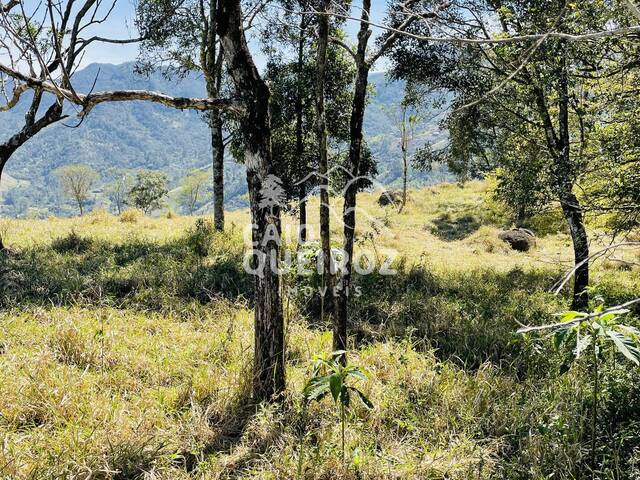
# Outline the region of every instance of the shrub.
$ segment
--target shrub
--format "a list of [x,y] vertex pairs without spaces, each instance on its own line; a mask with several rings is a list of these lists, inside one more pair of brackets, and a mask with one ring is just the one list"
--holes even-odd
[[188,230],[186,239],[186,243],[190,250],[197,256],[203,258],[209,255],[210,250],[215,232],[214,224],[208,219],[200,218],[196,220],[196,221],[193,227]]
[[93,241],[89,238],[80,236],[74,229],[67,236],[54,239],[51,246],[57,252],[62,254],[67,253],[74,253],[78,254],[85,253],[91,246]]
[[144,217],[144,213],[141,210],[133,208],[134,209],[128,209],[123,212],[120,216],[120,221],[124,223],[137,223],[140,218]]

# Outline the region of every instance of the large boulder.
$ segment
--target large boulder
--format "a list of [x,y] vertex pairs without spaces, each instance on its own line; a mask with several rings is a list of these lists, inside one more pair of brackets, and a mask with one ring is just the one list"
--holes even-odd
[[402,192],[396,191],[385,191],[381,193],[377,203],[381,206],[395,205],[400,206],[402,203]]
[[527,252],[536,245],[536,241],[535,234],[530,230],[522,228],[518,228],[502,232],[498,235],[499,239],[509,244],[514,251]]

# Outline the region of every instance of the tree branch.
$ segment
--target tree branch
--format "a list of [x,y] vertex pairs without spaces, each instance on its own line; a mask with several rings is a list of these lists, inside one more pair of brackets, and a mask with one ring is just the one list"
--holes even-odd
[[158,92],[142,90],[107,91],[85,94],[76,93],[68,89],[61,88],[53,83],[28,76],[10,67],[0,64],[0,72],[22,82],[31,89],[40,89],[58,96],[62,96],[69,101],[83,107],[78,116],[86,116],[92,108],[101,103],[108,102],[118,102],[142,100],[162,104],[173,108],[205,111],[218,109],[238,113],[244,113],[244,107],[239,101],[232,99],[220,99],[173,97]]
[[4,4],[0,4],[0,12],[3,13],[7,13],[20,3],[19,0],[10,0],[8,3]]

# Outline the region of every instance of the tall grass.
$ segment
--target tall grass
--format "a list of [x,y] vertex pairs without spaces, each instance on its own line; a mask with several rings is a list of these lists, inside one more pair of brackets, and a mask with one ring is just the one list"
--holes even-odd
[[[543,324],[568,305],[568,299],[547,293],[564,265],[540,260],[565,257],[565,234],[546,235],[533,255],[515,254],[494,243],[495,220],[478,212],[480,186],[465,190],[454,186],[416,192],[401,217],[374,212],[385,220],[397,238],[367,237],[379,247],[400,249],[394,278],[375,274],[354,279],[362,294],[353,300],[349,360],[367,371],[368,382],[358,385],[376,406],[370,411],[354,403],[344,432],[348,461],[340,461],[342,433],[329,398],[311,406],[303,417],[302,389],[312,372],[313,355],[331,350],[331,329],[318,324],[317,310],[303,295],[286,298],[288,391],[282,406],[253,405],[249,395],[253,335],[252,284],[242,268],[244,246],[239,227],[220,235],[186,217],[120,222],[102,213],[96,219],[13,222],[9,233],[14,249],[0,258],[0,478],[203,479],[227,478],[272,479],[296,478],[299,471],[305,479],[579,479],[588,476],[590,377],[579,362],[566,372],[559,370],[562,361],[548,339],[515,335],[519,324]],[[624,365],[607,361],[607,388],[600,394],[598,478],[634,479],[640,477],[640,374]],[[605,268],[594,272],[599,294],[610,304],[640,293],[637,271]],[[453,220],[471,214],[483,225],[461,238],[430,234],[440,208]],[[457,224],[447,221],[449,234]],[[291,275],[288,285],[300,281]]]

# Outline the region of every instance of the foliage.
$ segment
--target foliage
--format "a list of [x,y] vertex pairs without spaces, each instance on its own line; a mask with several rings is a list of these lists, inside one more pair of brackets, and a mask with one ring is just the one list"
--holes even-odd
[[154,210],[161,208],[163,205],[163,199],[168,193],[167,185],[168,181],[167,175],[161,172],[151,171],[141,171],[137,173],[135,181],[129,192],[127,199],[127,204],[140,209],[147,214]]
[[118,215],[122,214],[125,208],[127,197],[132,187],[132,180],[130,171],[126,170],[115,169],[112,173],[113,179],[105,188],[105,192],[115,210]]
[[372,409],[373,405],[363,392],[350,384],[353,379],[366,380],[365,374],[359,367],[346,365],[345,351],[336,351],[325,357],[316,358],[312,376],[305,385],[303,393],[306,402],[320,401],[330,393],[335,404],[339,404],[340,413],[342,449],[342,462],[345,462],[345,436],[346,414],[351,405],[351,393],[356,394],[367,408]]
[[78,205],[80,215],[84,214],[84,204],[88,201],[92,187],[98,178],[98,173],[92,168],[86,165],[80,164],[76,164],[59,168],[54,173],[64,194]]
[[179,201],[182,206],[189,215],[193,215],[197,209],[206,201],[208,190],[208,186],[210,182],[210,174],[204,170],[195,170],[182,179],[180,186]]
[[198,218],[193,227],[187,231],[186,243],[193,252],[199,257],[205,257],[209,255],[211,249],[211,245],[215,231],[213,223],[209,219]]
[[[482,249],[475,235],[482,233],[495,238],[497,231],[484,214],[486,185],[472,181],[464,186],[448,185],[412,191],[405,214],[393,217],[388,224],[394,235],[377,235],[378,248],[398,250],[397,276],[355,276],[353,287],[362,293],[353,298],[350,362],[367,372],[366,392],[377,408],[364,412],[351,397],[356,416],[350,417],[345,434],[346,466],[340,460],[341,430],[333,401],[311,402],[301,418],[298,395],[308,380],[312,352],[331,352],[331,331],[302,309],[304,299],[289,298],[287,369],[290,387],[279,408],[247,406],[251,359],[247,353],[253,341],[252,283],[241,267],[245,248],[236,225],[249,223],[248,211],[228,211],[230,228],[211,243],[205,260],[194,255],[185,232],[195,224],[191,217],[145,218],[133,224],[106,218],[12,220],[6,235],[11,253],[0,257],[0,434],[5,440],[0,460],[10,478],[32,477],[63,478],[118,471],[129,478],[144,475],[184,480],[202,477],[295,478],[304,443],[303,478],[450,478],[454,480],[501,478],[587,478],[585,455],[589,448],[588,408],[591,404],[588,355],[559,376],[560,353],[515,333],[520,323],[540,326],[566,307],[567,299],[547,293],[561,269],[527,256]],[[617,471],[626,479],[636,475],[640,371],[608,359],[600,365],[607,385],[600,391],[598,454],[603,479]],[[482,223],[481,230],[457,243],[455,248],[424,230],[424,225],[446,211],[455,219],[473,213]],[[640,292],[637,271],[595,270],[606,303],[616,305]],[[540,256],[565,259],[567,235],[555,232],[539,240]],[[89,240],[83,248],[53,249],[48,238],[65,238],[74,229],[78,238]],[[372,216],[384,215],[375,195],[363,193],[358,201]],[[625,323],[638,328],[637,310]],[[360,387],[354,377],[346,384]]]

